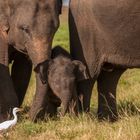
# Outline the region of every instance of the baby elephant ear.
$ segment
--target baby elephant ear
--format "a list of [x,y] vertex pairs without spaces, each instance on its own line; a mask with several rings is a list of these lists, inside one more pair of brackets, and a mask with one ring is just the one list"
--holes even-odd
[[48,74],[49,60],[45,61],[37,65],[34,69],[35,72],[39,73],[39,76],[43,84],[45,84],[47,81],[48,77],[47,73]]
[[77,81],[81,81],[84,80],[89,79],[89,75],[88,77],[86,66],[81,62],[77,60],[74,60],[73,63],[75,66],[75,73]]

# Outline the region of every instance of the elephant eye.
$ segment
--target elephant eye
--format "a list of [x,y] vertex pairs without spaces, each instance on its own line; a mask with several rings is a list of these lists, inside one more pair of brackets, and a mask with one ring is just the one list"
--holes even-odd
[[19,28],[24,32],[28,34],[30,33],[29,26],[25,25],[19,26]]

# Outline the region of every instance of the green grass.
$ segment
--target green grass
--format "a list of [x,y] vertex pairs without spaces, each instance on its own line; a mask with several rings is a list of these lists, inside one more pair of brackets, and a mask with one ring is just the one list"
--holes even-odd
[[59,29],[58,30],[56,34],[55,35],[53,43],[53,46],[57,45],[61,45],[63,47],[67,50],[69,51],[69,33],[67,20],[68,20],[65,16],[64,18],[61,14],[60,20],[61,20]]
[[[7,134],[4,134],[0,139],[15,140],[72,140],[140,140],[140,70],[136,69],[128,70],[122,77],[119,83],[117,94],[118,108],[120,120],[114,123],[104,122],[99,122],[96,117],[97,105],[97,97],[96,84],[93,91],[91,107],[92,113],[89,115],[84,114],[78,117],[74,117],[66,116],[62,118],[57,118],[56,120],[52,120],[42,121],[35,124],[31,122],[27,119],[28,115],[25,113],[21,114],[20,118],[17,125],[13,129],[9,130]],[[61,45],[68,50],[69,46],[68,44],[69,42],[67,23],[66,22],[62,22],[61,26],[56,35],[54,40],[53,45]],[[33,73],[30,83],[23,106],[24,109],[26,110],[31,104],[35,90],[35,79]]]
[[53,46],[60,45],[64,47],[65,49],[69,50],[69,38],[68,34],[69,34],[68,30],[68,26],[67,23],[62,23],[56,34],[54,39]]

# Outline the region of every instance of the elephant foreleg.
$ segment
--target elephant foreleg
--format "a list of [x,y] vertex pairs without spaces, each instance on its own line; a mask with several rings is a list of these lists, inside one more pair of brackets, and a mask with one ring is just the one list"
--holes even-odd
[[50,117],[58,116],[57,115],[57,107],[58,107],[55,103],[51,102],[48,102],[46,106],[46,115]]
[[80,113],[78,101],[78,96],[76,94],[74,95],[73,96],[69,106],[69,112],[70,114],[78,116],[79,111]]
[[32,65],[30,61],[26,57],[24,54],[21,54],[17,52],[17,54],[15,54],[14,61],[12,66],[11,75],[13,82],[15,88],[19,103],[19,105],[21,105],[23,101],[30,79],[32,70]]
[[61,102],[59,98],[55,96],[55,95],[49,86],[48,92],[46,96],[47,96],[45,100],[46,100],[46,104],[45,102],[46,106],[45,104],[46,108],[46,116],[48,117],[52,117],[57,116],[57,108],[60,106]]
[[110,121],[114,121],[118,119],[117,107],[116,102],[116,90],[119,79],[125,70],[123,69],[114,69],[114,70],[110,72],[106,71],[102,71],[99,76],[97,81],[98,91],[98,118],[101,119],[109,119]]
[[95,81],[93,80],[85,80],[83,81],[78,83],[78,93],[80,100],[79,98],[80,101],[79,102],[80,106],[79,107],[81,113],[81,109],[85,111],[83,112],[89,112],[90,110],[90,101],[92,93],[93,86]]
[[6,38],[6,33],[1,31],[0,29],[0,121],[4,120],[2,119],[6,119],[7,115],[6,115],[10,108],[14,107],[18,107],[18,100],[16,96],[16,95],[12,82],[9,71],[8,62],[8,46]]

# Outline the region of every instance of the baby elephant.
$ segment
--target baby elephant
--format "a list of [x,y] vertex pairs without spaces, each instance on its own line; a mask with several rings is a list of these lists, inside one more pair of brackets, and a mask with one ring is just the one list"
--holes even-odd
[[77,86],[77,82],[88,78],[86,71],[86,66],[81,62],[76,60],[72,60],[72,59],[69,53],[59,46],[56,46],[52,51],[52,59],[50,62],[48,70],[48,81],[50,89],[49,90],[47,100],[47,114],[49,114],[51,116],[56,115],[57,111],[57,107],[62,106],[62,110],[60,114],[65,115],[66,112],[73,113],[77,115],[78,111],[78,99]]

